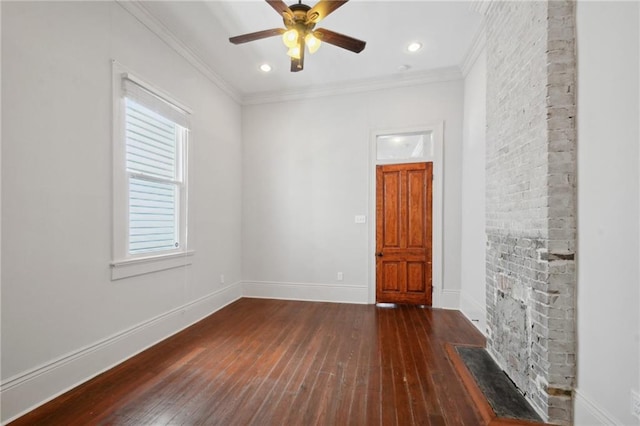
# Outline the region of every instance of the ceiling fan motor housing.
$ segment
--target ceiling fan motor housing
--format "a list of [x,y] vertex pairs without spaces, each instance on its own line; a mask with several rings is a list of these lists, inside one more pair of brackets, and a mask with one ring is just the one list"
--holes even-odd
[[287,29],[295,29],[303,36],[309,32],[316,26],[312,16],[308,16],[307,12],[311,9],[311,7],[301,3],[290,5],[289,8],[293,14],[293,16],[285,12],[283,15],[283,20],[284,24]]

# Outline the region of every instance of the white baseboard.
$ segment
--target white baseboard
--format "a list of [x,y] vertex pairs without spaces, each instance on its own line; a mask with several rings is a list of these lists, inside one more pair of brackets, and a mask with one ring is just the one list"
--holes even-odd
[[592,426],[609,425],[613,426],[618,425],[623,425],[622,422],[615,418],[615,416],[602,407],[578,389],[576,389],[574,395],[575,395],[574,406],[574,424],[577,426]]
[[330,284],[304,283],[272,282],[265,281],[243,281],[243,296],[253,298],[277,299],[324,302],[347,303],[365,304],[368,303],[368,288],[366,285],[362,286]]
[[242,288],[239,282],[229,286],[169,311],[87,346],[5,380],[0,385],[1,423],[5,424],[49,401],[67,391],[113,367],[191,325],[227,305],[242,297]]
[[440,307],[444,309],[451,309],[458,310],[460,307],[460,290],[454,289],[442,289],[441,294]]
[[475,299],[471,297],[468,293],[462,290],[460,294],[460,310],[472,323],[482,334],[486,336],[486,308]]

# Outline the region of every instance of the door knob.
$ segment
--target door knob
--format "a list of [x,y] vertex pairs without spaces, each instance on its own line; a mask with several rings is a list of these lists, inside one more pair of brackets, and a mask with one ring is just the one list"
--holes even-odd
[[378,257],[382,257],[383,255],[383,253],[382,252],[379,252],[375,253],[375,256]]

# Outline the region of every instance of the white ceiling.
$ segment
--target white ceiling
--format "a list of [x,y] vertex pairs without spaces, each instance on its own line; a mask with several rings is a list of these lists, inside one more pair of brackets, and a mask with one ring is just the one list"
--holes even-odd
[[[255,0],[221,1],[142,1],[137,3],[140,9],[151,15],[164,33],[186,48],[198,62],[226,83],[241,98],[302,90],[340,87],[367,82],[372,83],[415,78],[432,73],[458,71],[471,47],[481,25],[481,15],[471,9],[469,1],[396,1],[352,0],[335,11],[318,24],[317,28],[325,28],[366,41],[366,48],[359,55],[326,43],[315,54],[305,56],[305,70],[297,73],[290,72],[290,61],[280,37],[273,37],[235,46],[228,41],[228,37],[266,29],[283,27],[282,18],[265,1]],[[406,47],[410,41],[420,41],[424,47],[416,53],[407,53]],[[259,66],[266,62],[274,68],[268,75],[260,71]],[[302,1],[313,7],[317,1]],[[403,66],[408,66],[408,70],[399,70]],[[285,0],[288,5],[295,0]]]

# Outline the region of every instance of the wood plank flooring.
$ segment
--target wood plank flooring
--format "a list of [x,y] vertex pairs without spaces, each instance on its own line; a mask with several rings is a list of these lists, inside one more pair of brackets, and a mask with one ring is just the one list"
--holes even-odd
[[406,306],[382,308],[371,305],[359,305],[252,299],[241,299],[180,333],[18,419],[12,425],[394,425],[479,425],[483,422],[446,354],[445,343],[484,345],[483,336],[458,312]]

